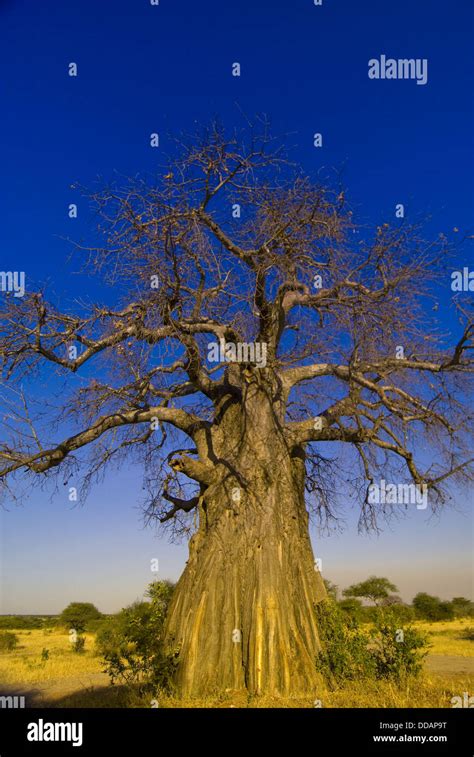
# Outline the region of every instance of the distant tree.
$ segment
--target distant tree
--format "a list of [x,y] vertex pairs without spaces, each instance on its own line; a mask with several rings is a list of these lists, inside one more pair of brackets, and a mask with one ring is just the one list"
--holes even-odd
[[474,615],[474,602],[464,597],[454,597],[451,601],[452,608],[455,616],[458,617],[466,617]]
[[371,576],[366,580],[358,584],[353,584],[343,591],[344,597],[357,597],[366,598],[374,602],[375,606],[381,604],[383,600],[387,600],[392,592],[398,591],[397,587],[386,578],[382,577]]
[[403,604],[401,597],[395,594],[390,594],[385,598],[381,600],[381,605],[386,606],[390,606],[399,605]]
[[[415,611],[411,606],[403,602],[402,598],[395,594],[390,594],[389,596],[381,600],[380,605],[381,608],[390,608],[391,617],[401,623],[407,623],[415,619]],[[373,610],[376,608],[364,608],[367,610]]]
[[412,603],[418,617],[426,619],[432,619],[436,612],[439,602],[438,598],[435,597],[424,592],[419,592],[414,598]]
[[328,596],[335,600],[337,600],[338,588],[338,586],[327,579],[323,579],[324,583]]
[[454,618],[454,609],[452,603],[448,601],[440,601],[438,609],[438,618],[436,619],[443,620],[450,620]]
[[0,629],[27,630],[43,628],[46,623],[44,618],[37,616],[9,615],[0,616]]
[[419,592],[414,598],[412,603],[418,617],[427,620],[432,621],[449,620],[454,617],[454,609],[452,603],[440,600],[440,598],[428,594],[424,592]]
[[88,622],[102,617],[102,615],[98,609],[91,603],[87,602],[72,602],[63,610],[60,616],[60,623],[64,625],[68,628],[73,628],[79,632],[86,630]]

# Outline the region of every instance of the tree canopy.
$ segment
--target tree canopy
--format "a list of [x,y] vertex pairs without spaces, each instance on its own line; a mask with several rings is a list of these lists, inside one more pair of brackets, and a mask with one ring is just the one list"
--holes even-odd
[[60,616],[60,622],[67,626],[67,627],[81,632],[85,630],[88,622],[99,619],[103,616],[98,609],[90,602],[71,602],[62,612]]
[[[359,528],[376,528],[378,519],[413,507],[434,509],[450,495],[451,485],[472,481],[472,305],[462,291],[451,297],[449,317],[446,302],[455,247],[445,234],[426,242],[419,224],[395,218],[370,230],[355,212],[339,182],[322,181],[290,163],[281,145],[263,125],[259,133],[229,134],[214,123],[193,138],[180,141],[175,159],[153,180],[135,178],[88,193],[100,221],[95,245],[77,244],[75,249],[104,288],[98,302],[77,298],[61,308],[48,291],[29,287],[22,298],[6,294],[0,309],[0,357],[2,361],[5,436],[0,443],[0,483],[5,497],[18,497],[20,481],[47,480],[56,472],[66,485],[83,475],[83,493],[111,465],[134,459],[144,465],[147,519],[170,525],[174,533],[189,535],[189,561],[172,595],[163,638],[182,695],[200,698],[215,690],[236,689],[274,694],[313,692],[321,677],[316,663],[321,646],[315,607],[327,594],[315,565],[309,533],[309,511],[328,524],[351,496],[360,508]],[[367,595],[378,601],[396,588],[375,577]],[[45,375],[51,382],[46,398],[36,393]]]
[[[0,444],[0,482],[13,498],[22,475],[48,476],[60,467],[66,481],[83,469],[85,489],[110,464],[133,454],[146,466],[147,515],[183,528],[198,505],[199,485],[210,486],[225,469],[226,462],[213,460],[209,434],[220,408],[242,394],[243,382],[250,380],[251,352],[243,350],[243,366],[234,362],[238,345],[264,345],[265,363],[258,371],[271,379],[288,446],[306,446],[306,499],[323,518],[333,515],[338,492],[350,490],[361,506],[361,527],[374,527],[378,513],[388,514],[397,507],[393,500],[378,501],[369,494],[378,472],[428,489],[432,508],[444,499],[450,479],[465,480],[472,476],[471,417],[468,380],[472,373],[472,321],[466,301],[455,297],[452,308],[459,319],[448,335],[439,318],[438,294],[446,285],[453,246],[445,236],[425,243],[418,225],[402,221],[381,224],[372,233],[359,223],[342,187],[325,186],[289,163],[280,144],[263,128],[260,134],[228,135],[216,123],[179,145],[179,154],[154,182],[135,179],[88,194],[98,214],[103,243],[94,247],[76,246],[92,272],[110,286],[115,305],[75,300],[62,310],[40,288],[20,298],[5,295],[0,311],[0,356],[3,364],[5,437]],[[49,366],[66,383],[56,406],[20,388]],[[210,346],[221,345],[220,362],[209,362]],[[58,425],[76,429],[65,436],[54,432]]]
[[344,597],[359,598],[368,598],[376,604],[380,604],[384,600],[388,600],[391,592],[397,592],[398,590],[396,586],[386,578],[380,577],[372,576],[364,581],[350,586],[343,591]]

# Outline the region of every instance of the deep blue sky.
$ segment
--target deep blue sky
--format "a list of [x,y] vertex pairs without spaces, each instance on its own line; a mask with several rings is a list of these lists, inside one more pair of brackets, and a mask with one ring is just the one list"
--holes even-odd
[[[99,293],[98,283],[73,272],[62,237],[87,238],[95,222],[70,184],[92,185],[98,175],[109,181],[116,174],[152,173],[171,147],[167,137],[218,116],[226,125],[245,125],[241,114],[267,113],[276,134],[287,134],[295,158],[309,170],[340,169],[351,200],[363,219],[374,223],[393,218],[395,203],[404,202],[409,218],[430,213],[429,233],[452,232],[453,226],[472,234],[473,182],[473,3],[469,0],[399,0],[324,0],[321,8],[309,0],[193,0],[161,0],[157,8],[145,0],[83,0],[76,2],[0,0],[0,121],[2,188],[0,236],[0,270],[25,270],[28,282],[47,281],[62,305],[79,296]],[[50,501],[46,492],[33,492],[20,509],[1,514],[4,599],[0,612],[54,612],[73,599],[93,600],[105,611],[114,610],[141,594],[150,576],[150,558],[159,557],[162,577],[177,578],[184,564],[186,547],[173,547],[141,528],[138,504],[139,482],[133,470],[125,470],[94,491],[83,508],[72,509],[63,496]],[[323,557],[323,573],[343,586],[370,573],[388,574],[408,600],[418,589],[446,595],[470,593],[471,545],[469,502],[461,500],[459,514],[449,510],[433,523],[419,510],[378,537],[357,537],[354,513],[343,536],[317,541],[315,552]],[[396,58],[428,58],[428,83],[421,87],[414,81],[371,81],[367,75],[369,59],[383,55]],[[79,201],[79,220],[67,219],[68,204]],[[149,148],[150,132],[160,133],[160,150]],[[323,149],[313,148],[313,132],[323,133]],[[68,77],[67,66],[72,61],[78,64],[78,78]],[[240,62],[242,77],[231,77],[231,65]]]

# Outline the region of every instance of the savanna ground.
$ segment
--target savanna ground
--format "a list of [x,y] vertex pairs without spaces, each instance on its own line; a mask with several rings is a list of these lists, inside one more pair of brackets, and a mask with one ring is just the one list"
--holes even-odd
[[[245,694],[233,692],[214,700],[187,702],[159,695],[154,701],[148,696],[144,699],[135,688],[110,684],[108,675],[103,672],[103,660],[94,649],[95,634],[87,633],[84,653],[78,654],[72,650],[67,631],[59,628],[14,631],[20,640],[16,650],[0,653],[0,695],[14,694],[26,697],[26,706],[71,707],[145,707],[158,706],[163,708],[186,707],[313,707],[318,706],[339,708],[350,707],[451,707],[451,697],[474,694],[474,641],[463,638],[463,632],[472,625],[472,618],[452,621],[431,623],[416,621],[414,626],[429,634],[430,648],[422,676],[408,684],[400,685],[385,681],[348,682],[334,691],[324,685],[312,698],[280,700],[265,698],[250,698]],[[47,659],[42,659],[43,650],[48,650]]]

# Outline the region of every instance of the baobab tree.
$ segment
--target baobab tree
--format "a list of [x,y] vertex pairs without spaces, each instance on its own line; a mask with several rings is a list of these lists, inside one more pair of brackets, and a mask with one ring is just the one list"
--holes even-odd
[[[147,517],[189,536],[189,559],[176,588],[166,625],[166,647],[177,654],[176,686],[183,697],[199,697],[229,689],[276,695],[312,693],[319,681],[317,661],[320,646],[314,606],[326,596],[322,575],[316,568],[309,533],[310,514],[336,518],[338,502],[351,496],[360,504],[360,528],[376,526],[378,518],[411,504],[391,499],[377,503],[370,489],[380,479],[427,489],[430,508],[444,502],[450,481],[467,482],[472,472],[469,439],[473,428],[468,393],[472,370],[472,322],[464,295],[452,300],[455,316],[450,323],[439,319],[446,306],[437,297],[449,291],[452,247],[446,237],[425,243],[418,227],[396,219],[371,231],[357,222],[341,188],[323,184],[289,163],[267,131],[231,136],[214,124],[196,137],[180,142],[178,154],[155,181],[136,179],[89,194],[100,218],[101,244],[77,250],[109,287],[104,305],[72,301],[67,311],[57,308],[44,291],[27,291],[23,298],[5,294],[1,315],[0,354],[3,360],[5,434],[0,447],[0,475],[5,496],[13,496],[22,477],[49,477],[54,471],[69,482],[83,472],[85,487],[108,466],[131,455],[144,463]],[[46,403],[36,420],[31,390],[48,367],[65,380],[54,425]]]

